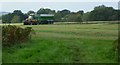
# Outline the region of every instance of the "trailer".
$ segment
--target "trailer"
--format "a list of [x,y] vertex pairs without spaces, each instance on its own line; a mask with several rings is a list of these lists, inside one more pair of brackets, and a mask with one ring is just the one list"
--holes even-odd
[[54,14],[30,14],[28,18],[25,20],[24,21],[24,25],[33,25],[46,24],[53,24],[54,22]]

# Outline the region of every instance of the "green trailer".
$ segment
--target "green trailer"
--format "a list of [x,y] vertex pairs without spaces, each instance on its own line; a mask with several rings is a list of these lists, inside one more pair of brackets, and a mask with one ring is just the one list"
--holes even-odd
[[30,14],[28,18],[24,21],[24,25],[31,25],[44,24],[53,24],[54,22],[54,15],[52,14]]

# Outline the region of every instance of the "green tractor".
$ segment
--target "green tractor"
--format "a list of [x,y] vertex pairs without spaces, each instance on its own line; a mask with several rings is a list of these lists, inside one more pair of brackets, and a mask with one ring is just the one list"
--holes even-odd
[[24,25],[32,25],[45,24],[53,24],[54,22],[54,15],[52,14],[30,14],[28,18],[25,20],[24,21]]

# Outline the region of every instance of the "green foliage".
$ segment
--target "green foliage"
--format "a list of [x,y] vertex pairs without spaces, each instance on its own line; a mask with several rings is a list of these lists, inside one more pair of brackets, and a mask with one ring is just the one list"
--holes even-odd
[[[22,43],[24,44],[17,44],[12,47],[3,47],[3,52],[2,50],[3,55],[2,57],[3,63],[102,63],[116,63],[116,57],[115,57],[111,54],[114,53],[111,48],[114,46],[112,44],[115,39],[117,39],[118,33],[118,28],[117,24],[86,24],[71,24],[67,25],[65,24],[59,25],[55,24],[57,25],[40,25],[32,26],[33,30],[34,29],[36,33],[37,34],[32,36],[31,41],[25,42]],[[21,27],[25,27],[27,26],[23,26]]]
[[22,10],[14,10],[14,12],[12,14],[15,16],[16,15],[20,17],[20,22],[21,22],[25,19],[25,15],[20,11]]
[[55,12],[54,19],[55,17],[55,21],[61,21],[62,15],[59,10],[56,14]]
[[31,13],[35,13],[35,12],[31,10],[27,12],[27,15],[30,15]]
[[[7,15],[2,15],[2,22],[5,23],[11,23],[12,20],[15,20],[15,18],[19,18],[18,24],[19,23],[23,21],[23,20],[27,18],[27,15],[22,13],[20,10],[14,10],[13,13],[5,14]],[[17,21],[16,20],[16,22],[17,22]]]
[[84,13],[83,16],[82,20],[85,21],[89,21],[90,18],[89,17],[90,12],[86,12],[88,13]]
[[68,22],[82,22],[82,15],[79,13],[72,13],[67,15],[61,20]]
[[54,15],[56,16],[54,16],[56,21],[69,22],[81,22],[82,21],[83,11],[73,12],[70,11],[66,9],[65,9],[61,11],[59,11]]
[[120,43],[119,45],[120,41],[120,30],[118,33],[118,39],[117,39],[114,41],[112,50],[114,51],[114,56],[115,54],[118,55],[118,59],[116,60],[120,59],[120,51],[119,53],[120,47]]
[[33,29],[30,27],[23,28],[16,26],[9,25],[7,26],[3,26],[2,29],[2,38],[3,46],[7,46],[5,45],[9,46],[13,44],[27,41],[31,36],[31,33]]
[[2,20],[2,16],[0,16],[0,20]]
[[107,7],[103,5],[95,7],[93,11],[90,12],[88,16],[89,16],[89,19],[87,20],[94,21],[109,21],[118,20],[118,11],[120,10],[116,10],[111,7]]
[[20,22],[20,16],[16,15],[12,18],[11,22],[14,23],[16,23]]
[[61,11],[60,12],[62,16],[63,17],[71,13],[69,10],[65,9]]
[[5,23],[10,23],[14,15],[11,13],[7,14],[2,16],[2,22]]
[[[66,9],[59,11],[55,12],[57,11],[46,8],[41,8],[35,13],[40,14],[54,14],[54,19],[55,21],[64,22],[68,21],[70,22],[74,22],[89,21],[115,21],[120,20],[120,10],[117,10],[112,7],[107,7],[103,5],[99,6],[98,6],[94,8],[95,9],[89,12],[85,13],[83,12],[85,11],[80,11],[82,10],[75,12],[71,12],[71,11]],[[17,22],[21,22],[27,18],[30,13],[34,13],[36,12],[29,10],[31,11],[29,11],[25,14],[22,13],[21,10],[14,10],[13,13],[10,13],[2,16],[2,22],[5,23],[12,23],[10,22],[16,19],[14,18],[18,18],[21,20],[19,21]],[[20,17],[15,17],[18,16]]]
[[37,12],[37,14],[55,14],[55,10],[47,9],[49,8],[43,9],[45,8],[40,8]]

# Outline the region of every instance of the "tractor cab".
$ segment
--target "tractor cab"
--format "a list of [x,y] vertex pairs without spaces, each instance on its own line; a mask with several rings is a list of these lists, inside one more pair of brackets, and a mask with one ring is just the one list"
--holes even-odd
[[35,19],[35,14],[33,13],[32,12],[24,22],[24,25],[37,25],[38,24],[38,20]]

